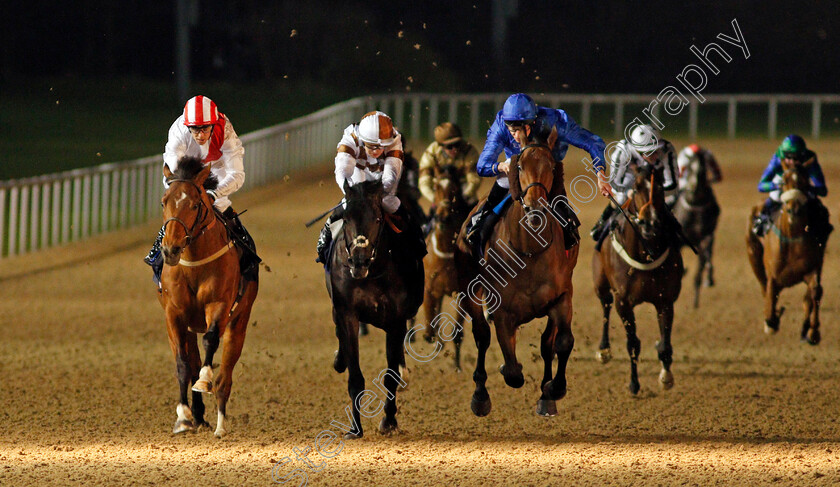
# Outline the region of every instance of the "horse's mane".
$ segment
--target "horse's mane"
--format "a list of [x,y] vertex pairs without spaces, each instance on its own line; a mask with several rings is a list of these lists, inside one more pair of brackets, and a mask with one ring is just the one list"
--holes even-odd
[[[183,156],[178,161],[178,166],[172,175],[172,179],[192,180],[206,167],[200,158],[189,156]],[[207,190],[215,190],[218,186],[218,180],[216,176],[211,173],[204,182],[203,187]]]

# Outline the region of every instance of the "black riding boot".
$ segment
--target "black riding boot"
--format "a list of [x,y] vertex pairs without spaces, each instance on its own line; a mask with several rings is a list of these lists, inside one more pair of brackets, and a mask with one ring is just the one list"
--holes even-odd
[[616,209],[612,203],[608,203],[598,220],[589,232],[594,241],[598,241],[599,237],[601,234],[605,224],[616,211]]
[[343,218],[344,210],[343,206],[338,206],[327,219],[320,233],[316,248],[317,257],[316,258],[316,263],[326,264],[329,257],[328,253],[332,239],[331,225]]
[[159,285],[163,266],[163,258],[161,250],[161,243],[165,233],[165,226],[162,226],[154,242],[152,247],[147,256],[143,259],[145,263],[152,267],[153,273],[153,279],[155,283]]
[[485,228],[489,227],[491,232],[500,216],[492,211],[504,198],[508,194],[509,190],[498,185],[499,184],[495,182],[486,200],[480,209],[474,213],[466,229],[465,241],[472,247],[476,247],[481,242],[485,241]]
[[262,261],[256,252],[255,242],[248,232],[242,224],[236,212],[230,206],[221,214],[227,219],[229,228],[236,244],[242,249],[242,253],[240,257],[240,267],[242,275],[248,280],[256,280],[259,263]]
[[764,236],[769,228],[772,221],[772,214],[777,208],[781,206],[781,203],[768,198],[767,198],[760,212],[754,220],[752,230],[755,235],[759,237]]

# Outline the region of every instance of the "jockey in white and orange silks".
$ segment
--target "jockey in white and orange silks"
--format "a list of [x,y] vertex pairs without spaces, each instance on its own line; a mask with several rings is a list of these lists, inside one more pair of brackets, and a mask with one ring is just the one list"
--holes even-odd
[[[345,183],[352,185],[360,182],[376,180],[381,181],[383,188],[382,206],[386,212],[397,216],[406,222],[411,245],[418,244],[417,253],[425,253],[425,246],[419,224],[411,218],[396,195],[405,157],[400,133],[394,128],[391,118],[383,112],[373,111],[364,115],[359,124],[352,124],[346,127],[338,144],[335,159],[335,180],[343,194]],[[331,225],[343,218],[343,203],[328,219],[320,234],[317,246],[318,262],[326,263],[326,256],[332,237]]]

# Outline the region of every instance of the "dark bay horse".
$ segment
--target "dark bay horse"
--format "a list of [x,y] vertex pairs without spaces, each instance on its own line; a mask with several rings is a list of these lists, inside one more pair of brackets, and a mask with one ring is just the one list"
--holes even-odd
[[[396,411],[396,392],[398,385],[405,386],[400,369],[405,364],[403,344],[407,321],[415,315],[422,301],[424,276],[422,264],[399,241],[394,229],[399,229],[382,207],[382,185],[378,180],[344,185],[346,206],[342,228],[335,240],[326,275],[326,286],[332,301],[333,315],[339,347],[335,354],[334,367],[339,374],[348,368],[348,390],[352,405],[352,423],[346,432],[345,439],[362,438],[363,430],[360,420],[360,411],[367,417],[375,417],[381,410],[382,400],[377,401],[376,393],[365,389],[365,380],[359,365],[359,321],[370,324],[385,331],[387,366],[373,382],[387,397],[384,403],[385,415],[379,425],[380,433],[387,434],[397,429]],[[372,402],[381,405],[371,409]]]
[[[778,215],[773,221],[772,229],[763,237],[757,237],[749,228],[746,237],[747,250],[751,266],[760,284],[764,298],[765,333],[772,334],[777,332],[784,308],[776,309],[779,295],[782,289],[804,282],[807,288],[803,298],[804,318],[801,330],[801,339],[813,345],[819,344],[821,337],[819,327],[819,309],[823,291],[821,281],[826,241],[831,228],[828,222],[828,213],[816,198],[812,200],[807,196],[810,186],[806,163],[797,163],[784,167],[781,199],[783,203]],[[752,221],[761,209],[759,205],[753,209],[750,216]],[[825,231],[820,235],[820,228]]]
[[686,184],[674,205],[673,214],[682,226],[684,234],[697,248],[698,263],[694,278],[694,308],[699,307],[700,286],[710,287],[714,285],[714,270],[712,260],[715,233],[720,213],[720,209],[713,190],[708,178],[706,165],[699,157],[695,157],[686,168],[687,173]]
[[660,334],[660,339],[656,345],[662,368],[659,377],[660,384],[666,390],[674,386],[674,379],[670,369],[672,358],[671,334],[674,315],[674,303],[680,294],[683,263],[679,249],[671,244],[664,216],[666,209],[662,187],[663,170],[644,166],[633,166],[635,178],[632,198],[628,200],[627,213],[632,221],[620,215],[617,226],[611,231],[600,252],[594,252],[592,263],[595,292],[601,302],[603,313],[603,329],[598,356],[603,364],[611,359],[609,336],[609,321],[611,306],[615,302],[616,310],[624,325],[627,339],[627,349],[630,357],[631,373],[629,389],[634,396],[640,389],[637,368],[641,344],[636,332],[634,309],[637,305],[647,302],[653,304],[657,312]]
[[[511,195],[514,202],[496,226],[491,237],[484,245],[484,259],[471,256],[471,247],[465,240],[465,228],[459,234],[456,261],[459,271],[459,287],[464,298],[459,301],[472,320],[472,331],[479,352],[473,377],[476,386],[471,402],[471,410],[478,416],[485,416],[491,411],[491,400],[485,385],[487,378],[485,359],[491,336],[488,319],[493,322],[504,360],[500,370],[507,385],[516,388],[522,387],[525,380],[515,352],[517,329],[523,324],[540,317],[549,317],[541,338],[541,354],[544,364],[541,392],[536,408],[538,415],[552,416],[557,414],[556,401],[566,394],[566,365],[574,344],[572,329],[572,273],[577,261],[579,245],[565,249],[563,225],[572,223],[558,217],[557,204],[566,204],[562,162],[556,162],[550,150],[557,138],[553,130],[546,144],[525,145],[519,156],[512,158],[509,176]],[[556,374],[552,377],[553,358],[556,354],[558,361]]]
[[[458,292],[457,272],[454,259],[456,247],[455,239],[470,209],[462,194],[461,177],[456,167],[451,164],[439,168],[435,166],[434,177],[435,198],[434,202],[433,227],[425,242],[430,252],[424,257],[425,280],[423,308],[427,322],[423,338],[430,343],[434,341],[436,333],[431,321],[440,314],[442,302],[445,296],[451,296]],[[463,317],[458,314],[457,319],[458,331],[453,341],[455,348],[455,368],[460,372],[460,348],[463,336]]]
[[[165,312],[170,345],[176,361],[177,376],[180,388],[180,400],[176,410],[178,416],[173,433],[191,431],[201,426],[208,426],[204,419],[203,392],[216,394],[218,411],[215,435],[221,437],[227,434],[226,407],[231,391],[233,369],[240,356],[253,303],[258,292],[258,281],[244,281],[240,272],[238,249],[230,239],[223,223],[215,213],[206,189],[213,189],[218,182],[210,174],[210,165],[204,167],[198,158],[181,158],[174,173],[164,164],[164,173],[169,185],[162,199],[165,234],[161,244],[164,262],[159,300]],[[212,364],[221,339],[223,346],[219,374],[214,379]],[[196,334],[202,332],[205,357],[202,365]],[[188,404],[188,389],[192,383],[192,408]]]

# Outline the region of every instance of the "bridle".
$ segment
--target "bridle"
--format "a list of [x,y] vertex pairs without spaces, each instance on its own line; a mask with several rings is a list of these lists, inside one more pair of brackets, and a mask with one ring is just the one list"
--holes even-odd
[[[212,215],[212,210],[209,209],[203,199],[199,198],[201,204],[198,209],[195,220],[190,227],[181,219],[177,217],[170,217],[163,223],[164,231],[169,222],[175,222],[179,224],[183,227],[186,234],[186,239],[185,248],[200,237],[208,229],[217,221],[214,216],[210,222],[200,228],[197,234],[194,233],[196,229],[208,215]],[[179,182],[188,183],[192,185],[201,196],[202,189],[193,180],[183,179],[171,179],[166,182],[171,185],[172,183]]]
[[[349,267],[351,262],[352,255],[352,251],[357,248],[366,248],[372,244],[366,236],[360,234],[355,236],[351,243],[344,231],[344,237],[345,249],[349,259],[345,262],[345,266]],[[384,220],[385,216],[380,206],[378,220],[381,220],[376,236],[373,242],[373,246],[370,258],[368,263],[368,267],[372,266],[378,254],[377,252],[382,235],[384,226],[389,223]],[[344,227],[346,230],[346,223]]]
[[[528,184],[526,187],[521,189],[517,199],[522,206],[525,212],[529,214],[533,209],[525,203],[524,198],[527,193],[531,188],[536,187],[542,188],[547,198],[550,193],[549,189],[545,185],[538,181]],[[528,148],[537,148],[541,147],[550,151],[550,149],[547,145],[538,143],[536,144],[529,144],[521,148],[519,156]],[[517,157],[516,164],[519,172],[521,173],[522,169],[520,162],[520,157]]]

